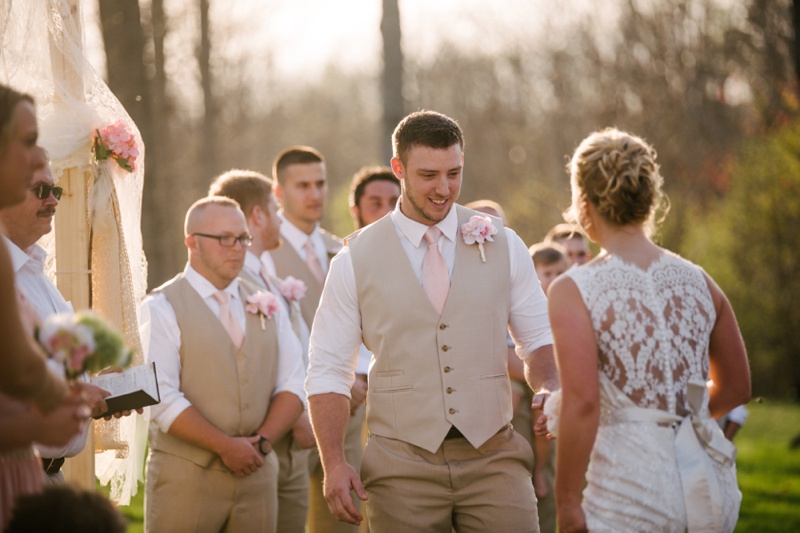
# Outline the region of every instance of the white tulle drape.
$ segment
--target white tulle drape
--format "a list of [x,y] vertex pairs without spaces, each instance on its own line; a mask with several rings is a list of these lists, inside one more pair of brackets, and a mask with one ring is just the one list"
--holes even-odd
[[[123,107],[85,58],[79,0],[0,0],[0,81],[35,96],[40,132],[40,144],[47,149],[55,177],[60,176],[64,170],[73,168],[81,172],[90,171],[94,178],[90,184],[88,220],[91,226],[92,307],[122,329],[130,346],[135,350],[134,365],[143,363],[136,318],[137,304],[146,293],[146,261],[143,253],[140,226],[144,160],[144,148],[137,128]],[[118,420],[95,422],[96,448],[96,473],[103,484],[111,483],[111,498],[123,505],[128,504],[142,478],[147,422],[138,414]],[[125,172],[111,160],[96,163],[91,149],[93,131],[122,119],[134,133],[141,153],[134,173]],[[52,233],[42,243],[54,259],[58,255]],[[51,274],[57,271],[57,261],[49,266]]]

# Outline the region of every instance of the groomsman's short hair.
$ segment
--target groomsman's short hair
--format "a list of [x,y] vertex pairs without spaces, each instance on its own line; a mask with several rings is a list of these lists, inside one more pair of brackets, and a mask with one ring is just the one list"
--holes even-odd
[[456,144],[460,146],[463,152],[464,146],[464,140],[462,130],[456,121],[445,115],[434,111],[422,110],[411,114],[402,119],[395,129],[392,137],[393,145],[393,155],[405,165],[407,161],[407,155],[412,146],[420,146],[438,149],[447,149]]
[[325,163],[325,158],[320,152],[313,148],[308,146],[291,146],[278,154],[273,163],[273,177],[279,184],[284,185],[283,172],[288,166],[295,164]]
[[207,196],[196,201],[187,211],[184,226],[184,235],[189,237],[190,231],[190,221],[197,218],[209,205],[217,205],[225,207],[232,207],[243,214],[238,203],[233,199],[221,196]]
[[263,206],[267,204],[272,193],[273,183],[271,179],[256,171],[237,169],[232,169],[218,176],[212,183],[208,191],[209,196],[221,196],[230,198],[236,201],[247,217],[255,205]]

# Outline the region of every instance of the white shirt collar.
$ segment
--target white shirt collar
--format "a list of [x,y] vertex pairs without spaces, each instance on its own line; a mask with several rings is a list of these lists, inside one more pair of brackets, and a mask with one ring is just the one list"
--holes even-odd
[[319,235],[319,222],[315,225],[314,229],[310,235],[301,230],[286,218],[282,211],[279,215],[282,220],[280,231],[282,236],[286,240],[296,249],[303,249],[307,241],[314,238]]
[[[400,230],[416,247],[420,247],[422,243],[424,235],[429,226],[422,224],[411,219],[402,213],[399,200],[394,210],[391,214],[393,221]],[[454,204],[444,219],[435,224],[442,232],[442,234],[452,242],[455,242],[456,235],[458,230],[458,218]]]
[[[260,260],[261,266],[263,266],[268,274],[273,277],[277,277],[277,273],[275,264],[273,259],[271,255],[267,250],[261,254]],[[287,244],[282,244],[283,247]]]
[[46,252],[39,246],[35,244],[27,250],[31,251],[28,253],[20,248],[12,241],[4,235],[2,235],[11,256],[12,265],[14,273],[16,273],[27,263],[32,260],[37,261],[43,265],[44,261],[46,258]]
[[[210,297],[219,290],[208,280],[199,273],[187,262],[184,272],[184,276],[189,283],[198,293],[204,300]],[[235,279],[223,290],[229,294],[232,300],[239,300],[238,287],[238,279]]]
[[260,276],[261,263],[258,257],[253,253],[247,250],[244,263],[244,270],[256,276],[256,277]]

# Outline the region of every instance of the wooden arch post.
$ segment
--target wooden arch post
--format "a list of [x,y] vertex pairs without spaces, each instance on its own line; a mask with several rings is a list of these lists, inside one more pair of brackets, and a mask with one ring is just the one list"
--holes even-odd
[[[67,168],[57,178],[64,191],[55,221],[56,283],[59,290],[67,301],[71,302],[76,311],[91,308],[91,274],[90,253],[91,231],[88,212],[89,185],[94,178],[90,170],[82,171],[77,168]],[[82,46],[81,26],[79,17],[78,0],[55,0],[60,4],[62,17],[74,19],[55,30],[50,24],[50,46],[52,70],[56,88],[54,97],[56,102],[66,97],[84,101],[85,97],[81,65],[69,60],[63,51],[73,46]],[[65,462],[63,469],[65,477],[68,481],[86,489],[95,490],[94,441],[93,432],[90,428],[86,445],[81,453]],[[60,92],[59,85],[68,93]],[[76,35],[69,34],[73,29]]]

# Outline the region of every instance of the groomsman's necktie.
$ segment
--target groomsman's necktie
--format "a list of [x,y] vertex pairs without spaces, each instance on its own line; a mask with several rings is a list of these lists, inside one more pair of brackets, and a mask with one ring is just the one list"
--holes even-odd
[[240,349],[243,343],[244,337],[240,324],[232,315],[230,304],[230,295],[224,291],[217,291],[213,296],[219,304],[220,316],[220,321],[237,349]]
[[311,272],[320,283],[324,283],[325,275],[320,261],[314,249],[310,237],[306,242],[304,247],[307,253],[306,262]]
[[441,315],[449,292],[450,281],[447,267],[438,246],[438,240],[442,233],[440,229],[435,226],[431,226],[425,233],[424,238],[428,244],[423,260],[422,271],[422,281],[423,287],[436,311]]

